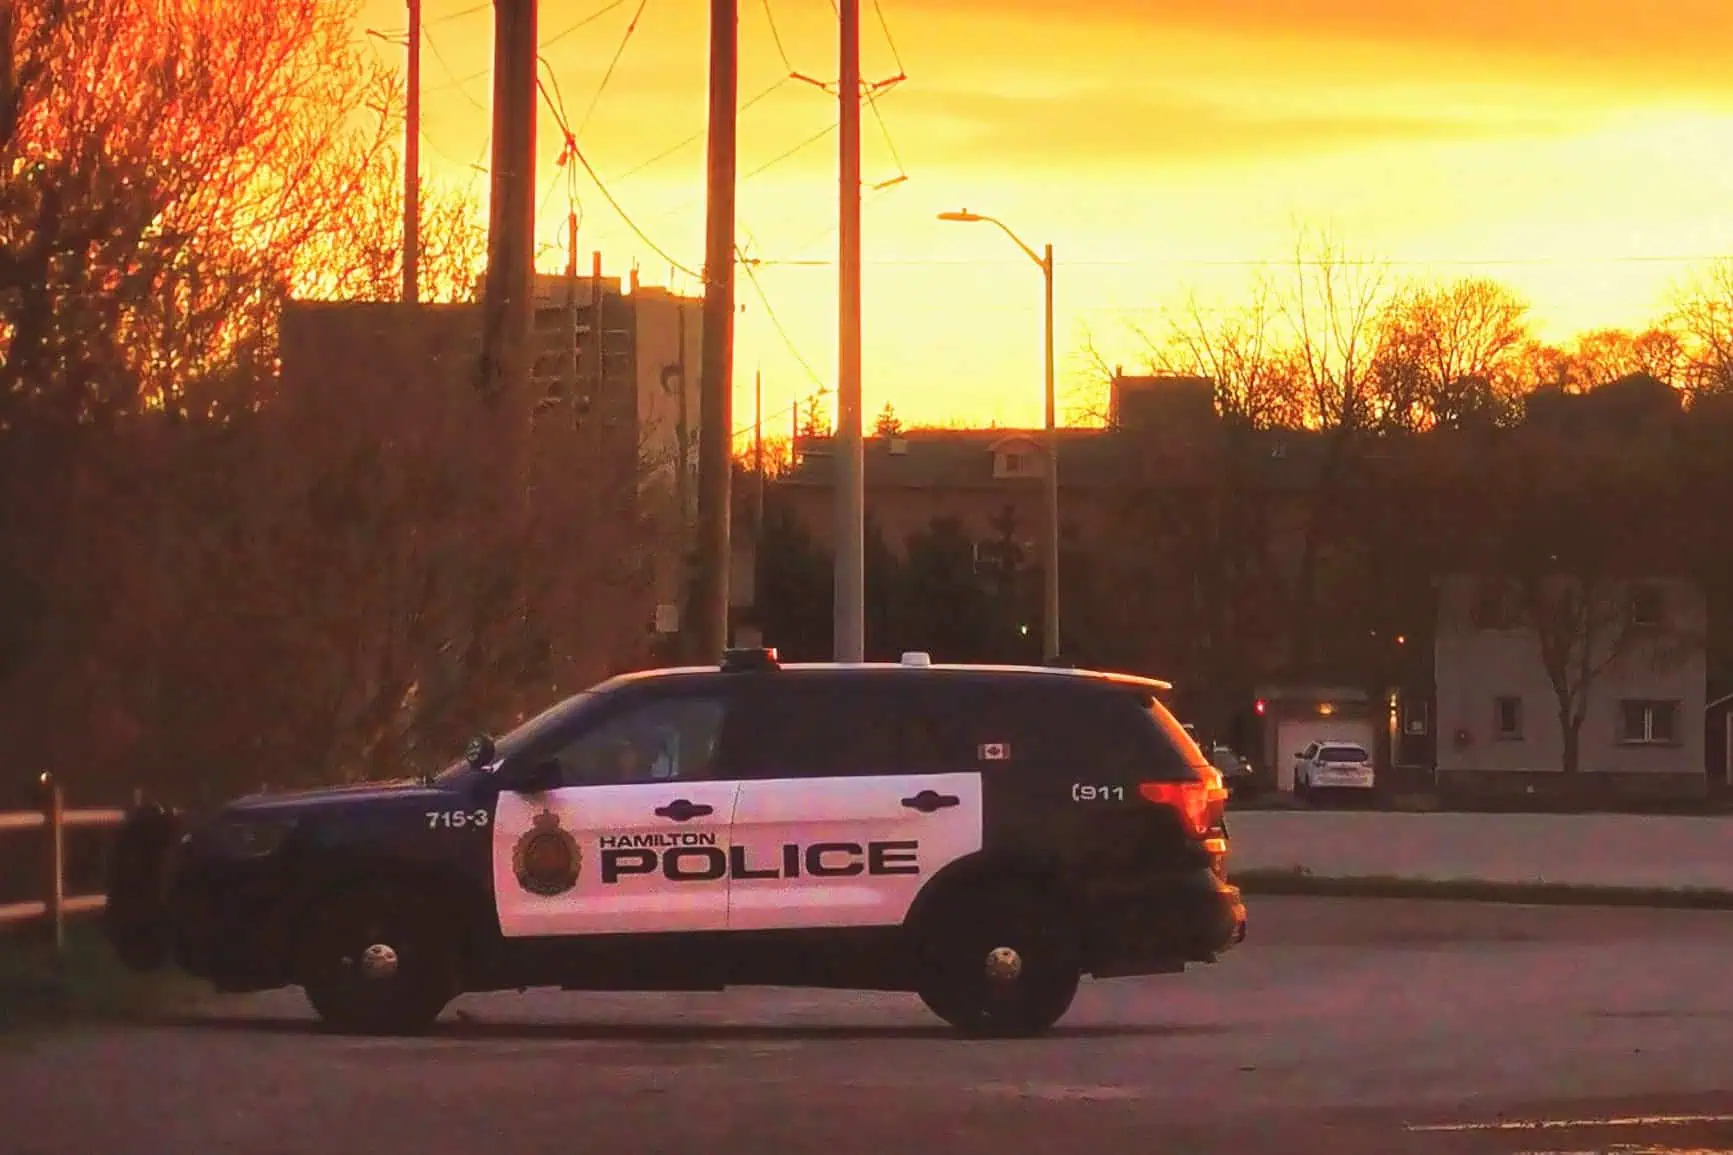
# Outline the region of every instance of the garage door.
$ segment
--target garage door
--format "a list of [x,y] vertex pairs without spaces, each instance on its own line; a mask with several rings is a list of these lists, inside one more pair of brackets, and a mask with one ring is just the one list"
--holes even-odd
[[1312,742],[1332,742],[1360,745],[1369,752],[1374,750],[1374,726],[1369,720],[1353,720],[1326,718],[1287,719],[1279,722],[1275,766],[1279,790],[1293,790],[1293,770],[1295,755]]

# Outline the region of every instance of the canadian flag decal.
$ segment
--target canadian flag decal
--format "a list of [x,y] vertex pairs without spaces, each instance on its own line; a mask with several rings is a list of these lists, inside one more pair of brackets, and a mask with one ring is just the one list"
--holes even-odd
[[995,761],[1008,760],[1010,756],[1009,747],[1007,743],[982,743],[978,749],[979,759],[983,761]]

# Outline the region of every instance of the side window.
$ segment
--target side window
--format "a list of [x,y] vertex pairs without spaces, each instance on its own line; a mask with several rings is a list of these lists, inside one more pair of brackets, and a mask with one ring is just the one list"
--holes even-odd
[[1093,687],[1069,687],[1050,684],[974,683],[938,688],[921,695],[924,719],[936,743],[939,764],[946,769],[975,769],[991,774],[997,768],[1119,776],[1178,773],[1185,759],[1169,745],[1139,695]]
[[1300,753],[1301,759],[1310,761],[1316,757],[1319,749],[1319,744],[1315,742],[1311,742]]
[[726,758],[742,777],[760,779],[888,775],[900,773],[900,710],[890,687],[857,680],[784,678],[772,673],[758,680],[741,704],[741,713]]
[[637,784],[671,780],[700,780],[712,777],[715,752],[727,706],[721,696],[685,695],[645,700],[585,730],[553,756],[561,768],[561,782],[566,786]]

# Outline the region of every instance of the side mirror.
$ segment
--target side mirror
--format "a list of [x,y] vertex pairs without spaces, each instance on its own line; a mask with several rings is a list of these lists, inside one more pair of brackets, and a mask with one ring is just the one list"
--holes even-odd
[[540,793],[559,787],[562,782],[562,770],[558,761],[551,759],[533,763],[514,761],[509,759],[500,766],[495,775],[502,789],[516,793]]
[[492,764],[495,760],[497,752],[493,737],[484,733],[473,738],[466,748],[465,760],[472,769],[480,769]]

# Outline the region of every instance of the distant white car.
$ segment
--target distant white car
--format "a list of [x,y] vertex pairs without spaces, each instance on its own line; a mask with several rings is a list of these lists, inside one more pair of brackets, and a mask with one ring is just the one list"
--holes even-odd
[[1348,743],[1314,743],[1308,745],[1296,759],[1294,783],[1296,794],[1303,798],[1311,798],[1324,791],[1371,791],[1376,783],[1371,755],[1361,746]]

